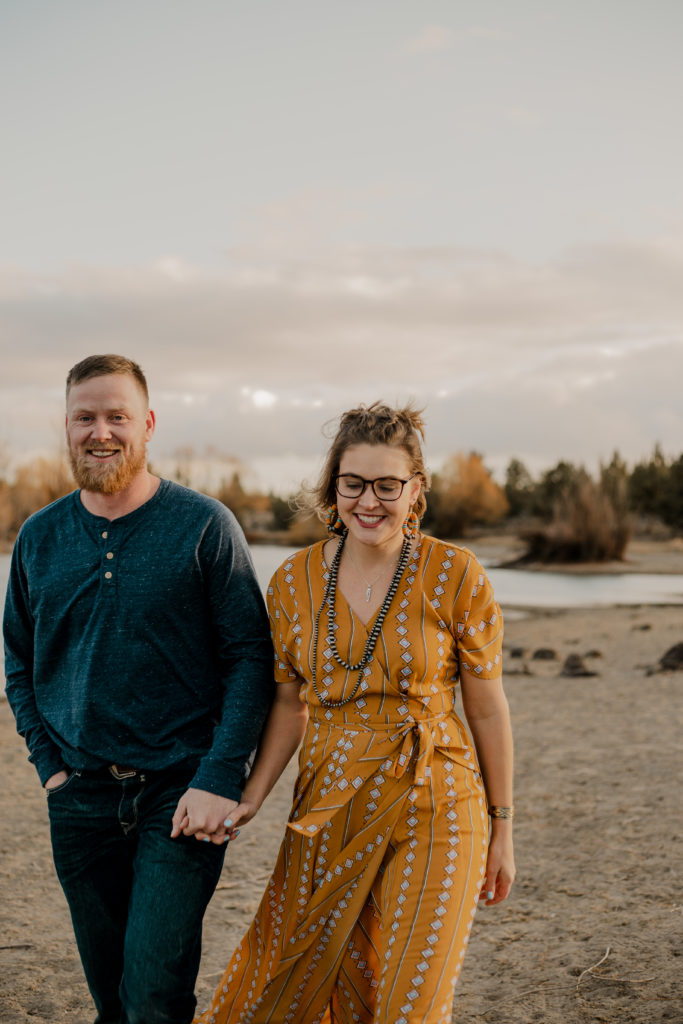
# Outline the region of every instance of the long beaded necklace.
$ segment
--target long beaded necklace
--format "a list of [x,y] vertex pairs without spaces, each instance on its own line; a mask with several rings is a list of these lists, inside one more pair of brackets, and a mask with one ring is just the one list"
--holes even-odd
[[[410,557],[411,547],[411,538],[406,537],[403,542],[397,566],[375,622],[366,642],[361,660],[354,664],[343,659],[338,652],[336,641],[336,602],[337,580],[340,561],[347,534],[343,533],[330,567],[328,580],[321,605],[316,615],[314,623],[312,659],[312,682],[315,694],[323,707],[330,708],[338,708],[353,700],[360,686],[365,668],[372,656],[384,621]],[[337,663],[348,671],[358,671],[358,677],[352,693],[347,697],[337,701],[331,701],[321,695],[316,682],[316,669],[320,618],[325,604],[329,604],[328,617],[329,641],[331,652]]]

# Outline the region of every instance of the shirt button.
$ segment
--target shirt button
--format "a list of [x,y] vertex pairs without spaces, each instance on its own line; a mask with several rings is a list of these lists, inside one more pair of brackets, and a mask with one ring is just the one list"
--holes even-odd
[[108,531],[103,531],[101,535],[103,539],[107,539],[108,535]]
[[114,555],[113,552],[109,552],[106,554],[106,558],[110,560],[113,559]]
[[104,574],[106,579],[111,579],[113,574],[109,571]]

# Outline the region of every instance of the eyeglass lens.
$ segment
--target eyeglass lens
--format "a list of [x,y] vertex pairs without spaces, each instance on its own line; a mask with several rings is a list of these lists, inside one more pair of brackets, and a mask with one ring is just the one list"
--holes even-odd
[[402,492],[404,484],[402,480],[392,477],[379,478],[374,480],[368,480],[352,475],[339,475],[336,482],[338,492],[341,496],[352,498],[360,497],[368,483],[376,496],[379,500],[396,500]]

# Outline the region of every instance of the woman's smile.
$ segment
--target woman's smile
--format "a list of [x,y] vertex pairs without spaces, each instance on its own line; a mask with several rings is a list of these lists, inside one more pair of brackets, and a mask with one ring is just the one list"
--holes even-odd
[[372,527],[376,526],[386,518],[384,515],[374,514],[355,513],[355,516],[360,523],[365,527]]

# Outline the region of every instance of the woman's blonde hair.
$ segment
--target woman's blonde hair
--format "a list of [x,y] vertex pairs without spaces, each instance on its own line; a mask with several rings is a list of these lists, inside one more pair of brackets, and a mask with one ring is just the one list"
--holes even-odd
[[349,447],[362,444],[375,445],[386,445],[403,450],[410,461],[410,473],[420,477],[421,488],[413,509],[421,520],[427,508],[425,493],[429,487],[429,477],[424,464],[420,438],[424,439],[424,422],[420,411],[410,405],[400,408],[392,408],[379,400],[369,405],[362,405],[343,413],[317,483],[304,500],[305,506],[316,513],[321,520],[326,522],[329,507],[336,503],[335,477],[338,473],[342,456]]

